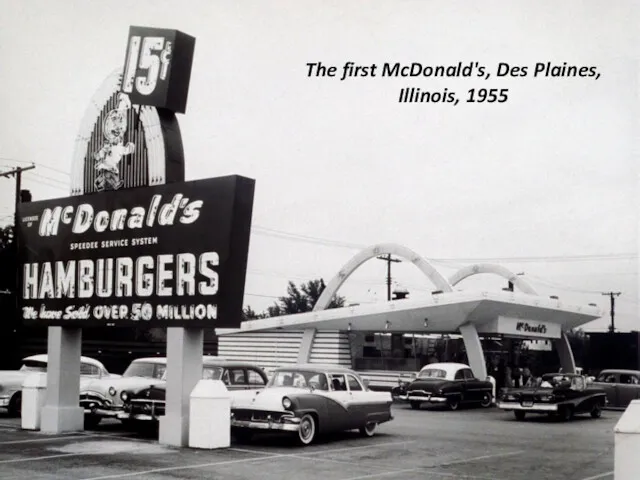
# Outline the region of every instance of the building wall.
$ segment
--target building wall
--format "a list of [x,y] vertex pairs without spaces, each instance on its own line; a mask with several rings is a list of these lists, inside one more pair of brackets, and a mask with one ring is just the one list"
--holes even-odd
[[[218,355],[224,358],[255,363],[266,370],[297,363],[303,343],[304,331],[276,330],[278,331],[240,333],[218,336]],[[347,332],[328,330],[320,330],[315,333],[311,348],[309,363],[336,364],[352,367],[351,349]]]

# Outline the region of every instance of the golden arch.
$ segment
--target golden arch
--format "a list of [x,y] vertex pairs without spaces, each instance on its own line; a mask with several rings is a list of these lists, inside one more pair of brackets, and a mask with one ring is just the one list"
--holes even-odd
[[334,296],[342,285],[354,271],[367,261],[381,255],[385,255],[389,254],[397,256],[416,265],[431,281],[438,289],[444,292],[452,292],[453,289],[450,283],[424,258],[409,248],[397,244],[389,243],[387,244],[379,244],[371,246],[363,250],[346,263],[339,272],[329,283],[314,306],[313,311],[325,310],[328,306]]
[[494,274],[502,277],[510,282],[522,292],[533,295],[538,295],[537,291],[523,278],[515,274],[511,271],[503,266],[492,264],[476,264],[461,268],[448,279],[451,286],[455,286],[463,280],[469,277],[480,274]]

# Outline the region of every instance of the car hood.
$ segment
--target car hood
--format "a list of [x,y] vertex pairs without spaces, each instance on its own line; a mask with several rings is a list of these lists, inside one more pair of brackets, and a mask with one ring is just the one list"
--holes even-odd
[[106,377],[108,378],[92,379],[82,383],[81,388],[82,391],[92,391],[100,393],[104,395],[108,395],[108,391],[112,386],[116,391],[116,395],[119,399],[119,394],[124,390],[132,392],[154,385],[165,382],[161,380],[144,377]]
[[292,387],[271,387],[260,390],[250,391],[252,390],[238,391],[232,396],[231,408],[238,408],[256,409],[274,411],[280,411],[284,410],[282,403],[282,399],[286,396],[293,396],[301,394],[309,394],[312,390]]

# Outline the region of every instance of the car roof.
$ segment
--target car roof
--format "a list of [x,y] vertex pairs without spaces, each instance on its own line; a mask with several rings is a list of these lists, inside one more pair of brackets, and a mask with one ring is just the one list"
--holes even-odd
[[[203,358],[203,366],[210,366],[241,367],[248,368],[246,367],[261,369],[256,365],[248,362],[229,360],[223,357],[205,355]],[[166,365],[167,361],[167,357],[146,357],[133,360],[133,363],[152,363]]]
[[302,370],[323,373],[329,372],[358,374],[350,368],[341,365],[335,364],[315,364],[303,363],[301,364],[284,365],[275,369],[274,371],[291,370]]
[[600,372],[600,376],[602,374],[612,374],[616,373],[621,374],[634,374],[639,375],[640,371],[636,370],[622,369],[605,369]]
[[[21,362],[32,361],[46,363],[48,363],[48,354],[38,354],[23,358]],[[99,361],[93,358],[89,357],[81,356],[81,362],[90,364],[98,367],[104,370],[106,370],[103,364]]]
[[444,370],[447,374],[447,376],[455,374],[458,370],[463,369],[470,369],[470,366],[465,364],[452,362],[442,362],[440,363],[434,363],[426,365],[422,367],[421,371],[429,369],[437,369]]

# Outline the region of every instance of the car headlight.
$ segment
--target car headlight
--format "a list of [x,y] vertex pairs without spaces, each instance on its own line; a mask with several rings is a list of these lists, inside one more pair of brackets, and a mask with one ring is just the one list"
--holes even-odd
[[127,391],[123,391],[120,396],[121,399],[126,402],[129,398],[130,396],[128,392]]
[[545,402],[549,402],[553,400],[554,398],[554,396],[552,395],[543,395],[540,397],[541,401]]
[[282,404],[285,409],[290,409],[292,405],[292,401],[287,397],[284,397],[282,400]]
[[115,388],[112,386],[111,386],[108,391],[108,392],[111,396],[115,396],[117,392]]

